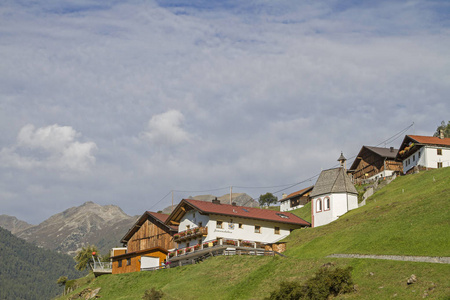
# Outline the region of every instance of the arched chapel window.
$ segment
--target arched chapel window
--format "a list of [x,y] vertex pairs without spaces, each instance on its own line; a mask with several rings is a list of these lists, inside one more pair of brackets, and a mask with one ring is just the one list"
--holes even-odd
[[316,210],[317,212],[321,212],[322,210],[322,202],[320,198],[319,198],[316,203]]

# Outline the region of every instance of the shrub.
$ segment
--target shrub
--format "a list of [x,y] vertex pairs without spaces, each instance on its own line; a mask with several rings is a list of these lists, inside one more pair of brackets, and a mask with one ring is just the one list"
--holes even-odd
[[326,300],[331,295],[336,296],[340,294],[351,292],[353,289],[353,281],[351,277],[351,273],[352,267],[348,267],[343,269],[338,267],[334,269],[328,268],[322,268],[318,270],[312,278],[308,279],[304,285],[301,285],[295,282],[281,282],[278,290],[273,291],[267,299],[272,300],[277,300],[286,299],[290,300],[305,299],[315,299],[319,300],[321,299]]
[[144,300],[158,300],[163,298],[164,294],[161,290],[156,290],[154,287],[150,289],[152,290],[146,290],[144,296],[141,298]]

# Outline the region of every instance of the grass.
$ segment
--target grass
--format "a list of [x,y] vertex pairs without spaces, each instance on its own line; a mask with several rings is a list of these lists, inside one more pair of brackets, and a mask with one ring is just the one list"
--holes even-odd
[[322,257],[334,253],[382,254],[399,255],[450,256],[450,240],[448,234],[450,219],[448,215],[450,208],[450,168],[435,170],[397,178],[396,180],[366,200],[367,205],[349,212],[336,221],[324,226],[295,231],[286,239],[289,243],[287,254],[302,257]]
[[[265,257],[225,256],[209,259],[200,264],[159,271],[102,276],[84,286],[92,288],[101,287],[100,296],[105,299],[141,299],[147,289],[154,287],[163,291],[166,299],[263,299],[284,280],[303,282],[325,263],[333,262],[338,266],[344,267],[349,265],[353,267],[352,275],[357,287],[357,292],[338,296],[337,299],[421,299],[427,294],[430,299],[449,299],[450,293],[450,265],[423,263],[361,259],[325,258],[332,253],[388,254],[407,255],[450,256],[450,249],[448,232],[449,224],[448,216],[450,200],[450,167],[397,178],[396,180],[367,200],[367,205],[346,214],[336,221],[325,226],[294,231],[286,240],[288,244],[287,258],[275,257]],[[310,206],[294,211],[294,213],[307,220]],[[414,273],[419,280],[414,285],[407,285],[406,281]]]

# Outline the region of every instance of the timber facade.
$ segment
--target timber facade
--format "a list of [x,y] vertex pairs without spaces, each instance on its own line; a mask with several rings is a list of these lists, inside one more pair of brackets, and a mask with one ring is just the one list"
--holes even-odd
[[178,230],[177,226],[169,226],[164,223],[168,217],[168,215],[148,211],[144,213],[122,239],[121,241],[126,248],[126,253],[118,255],[112,257],[113,264],[112,269],[113,274],[133,272],[140,271],[142,267],[142,262],[151,258],[159,259],[159,265],[165,261],[169,249],[178,247],[173,236]]
[[395,160],[399,149],[389,148],[363,146],[353,163],[349,171],[347,171],[353,175],[353,179],[358,182],[360,180],[381,178],[393,175],[393,173],[401,173],[403,169],[402,163]]

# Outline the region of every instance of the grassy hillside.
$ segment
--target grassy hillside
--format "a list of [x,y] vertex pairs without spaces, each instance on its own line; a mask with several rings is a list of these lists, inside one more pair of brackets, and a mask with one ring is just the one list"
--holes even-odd
[[[450,293],[450,265],[362,259],[349,259],[325,258],[325,256],[332,253],[393,254],[443,256],[450,256],[449,237],[448,233],[449,221],[448,215],[450,202],[450,168],[446,168],[398,178],[391,184],[368,199],[366,206],[350,212],[331,224],[317,228],[311,228],[294,231],[286,240],[288,244],[287,258],[277,257],[219,257],[207,260],[201,264],[153,272],[145,272],[117,275],[110,275],[99,277],[88,285],[93,288],[103,287],[99,295],[106,299],[141,299],[145,291],[153,287],[160,289],[166,294],[166,299],[263,299],[284,280],[303,282],[325,263],[332,262],[339,266],[353,266],[352,275],[357,286],[357,292],[337,297],[344,299],[421,299],[425,296],[432,299],[449,299]],[[306,220],[310,206],[295,212]],[[418,277],[417,283],[410,285],[405,284],[412,273]]]
[[450,221],[449,215],[450,207],[450,168],[449,168],[400,177],[368,199],[366,205],[360,208],[349,212],[333,223],[321,227],[295,231],[285,240],[289,242],[289,249],[287,254],[299,257],[322,257],[334,253],[385,254],[401,255],[450,256],[450,240],[448,232]]

